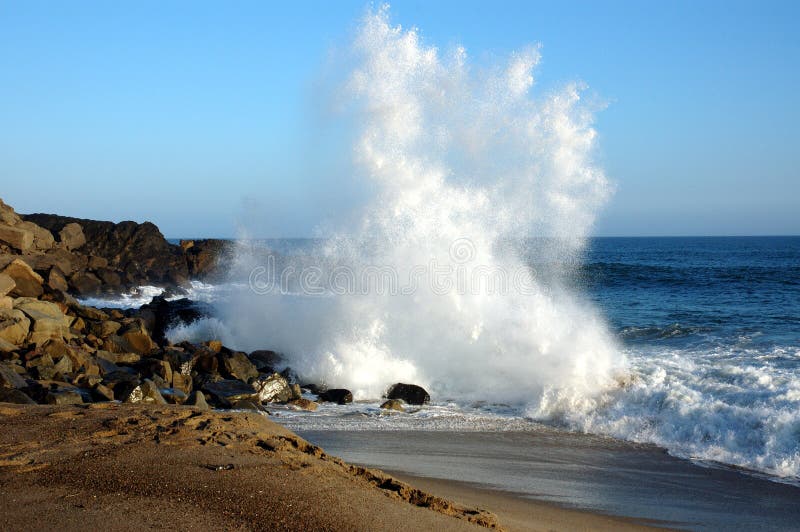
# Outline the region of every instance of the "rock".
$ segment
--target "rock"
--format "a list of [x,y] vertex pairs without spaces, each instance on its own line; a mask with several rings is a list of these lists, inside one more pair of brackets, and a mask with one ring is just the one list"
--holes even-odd
[[292,397],[292,399],[298,399],[302,397],[302,391],[300,385],[295,383],[291,385]]
[[110,320],[103,320],[98,322],[94,322],[90,327],[91,332],[100,338],[106,338],[117,333],[122,326],[122,324],[118,322]]
[[158,390],[168,404],[183,404],[188,400],[188,395],[184,391],[173,388],[162,388]]
[[404,412],[403,401],[396,399],[389,399],[380,405],[380,409],[392,410],[402,412]]
[[31,320],[30,334],[27,340],[40,346],[51,339],[71,338],[70,326],[73,320],[71,316],[65,315],[57,304],[30,298],[17,298],[14,305],[15,309],[24,312]]
[[7,403],[22,404],[35,405],[37,403],[22,391],[15,388],[4,388],[0,387],[0,403]]
[[149,325],[151,332],[151,337],[158,343],[162,344],[166,342],[165,331],[170,327],[179,323],[183,323],[188,324],[208,315],[208,311],[201,305],[186,298],[170,301],[160,296],[153,298],[150,303],[141,307],[140,312],[147,310],[153,312],[153,322]]
[[9,310],[13,308],[13,298],[12,298],[8,296],[0,296],[0,309],[2,309]]
[[50,231],[31,222],[23,221],[16,225],[17,228],[27,230],[33,233],[33,247],[35,250],[42,251],[48,250],[52,248],[55,242],[53,235]]
[[109,336],[104,344],[111,351],[120,353],[123,352],[134,352],[142,355],[146,355],[153,351],[157,346],[150,337],[142,320],[137,318],[123,325],[118,334]]
[[108,268],[109,264],[107,259],[103,257],[93,256],[88,257],[87,267],[92,270],[103,268]]
[[50,270],[47,277],[47,285],[50,289],[54,290],[58,290],[63,292],[67,292],[69,287],[66,279],[64,275],[57,266],[53,266]]
[[47,392],[44,401],[46,404],[55,405],[71,405],[82,404],[84,403],[83,396],[78,391],[71,389],[58,389]]
[[230,409],[241,410],[253,411],[260,412],[269,412],[255,401],[247,400],[238,400],[231,405]]
[[192,406],[202,411],[206,411],[211,410],[207,402],[203,393],[199,391],[196,391],[191,394],[189,398],[185,404]]
[[122,279],[119,273],[109,268],[97,268],[94,272],[96,276],[100,279],[105,289],[115,291],[119,289],[122,284]]
[[127,399],[133,390],[137,388],[140,383],[139,374],[129,368],[117,368],[116,370],[108,372],[104,372],[102,383],[113,391],[114,397],[117,400],[123,401]]
[[314,411],[318,408],[318,403],[308,399],[302,398],[298,398],[290,401],[289,404],[296,408],[301,410]]
[[78,271],[69,278],[69,283],[76,292],[81,295],[94,295],[99,293],[102,286],[102,281],[97,276],[90,272],[84,271]]
[[221,405],[227,407],[239,400],[243,400],[258,401],[258,392],[250,385],[238,380],[220,380],[213,382],[208,382],[204,383],[202,389],[209,394]]
[[0,220],[5,224],[13,226],[21,222],[22,220],[19,215],[17,215],[13,208],[4,203],[1,199],[0,202]]
[[8,275],[4,273],[0,273],[0,296],[5,296],[15,288],[16,284],[13,278]]
[[225,259],[232,255],[234,249],[234,245],[231,241],[215,239],[205,239],[203,240],[181,240],[180,245],[183,250],[188,269],[189,276],[196,279],[212,279],[224,273],[220,265],[226,263]]
[[115,398],[112,390],[101,383],[96,383],[92,389],[92,396],[95,401],[111,401],[115,400]]
[[192,390],[192,386],[193,382],[191,376],[184,375],[180,372],[174,371],[173,374],[173,388],[183,391],[187,396]]
[[420,405],[429,403],[430,399],[430,396],[426,390],[420,386],[411,384],[397,383],[390,387],[386,395],[387,399],[400,399],[411,405]]
[[285,378],[279,374],[275,373],[265,378],[259,378],[252,383],[253,388],[257,391],[258,400],[263,403],[278,402],[283,403],[292,398],[292,390]]
[[141,383],[131,391],[125,402],[128,403],[167,404],[156,385],[149,379],[144,379]]
[[43,291],[42,285],[44,281],[42,277],[38,274],[25,262],[19,259],[15,259],[6,266],[3,272],[14,280],[16,286],[8,293],[13,297],[38,297],[42,295]]
[[59,240],[64,247],[70,251],[81,247],[87,242],[81,226],[77,223],[73,222],[65,224],[59,232]]
[[27,385],[26,381],[6,363],[0,362],[0,388],[13,388],[18,389],[25,388]]
[[85,255],[105,258],[108,262],[108,267],[127,274],[126,282],[134,285],[159,283],[178,284],[188,279],[188,268],[183,251],[180,247],[169,243],[154,224],[147,222],[140,224],[130,221],[116,223],[104,221],[85,220],[49,214],[32,214],[23,216],[25,220],[33,222],[55,233],[60,233],[68,224],[75,223],[80,225],[86,242],[80,249]]
[[90,320],[109,320],[109,315],[102,311],[98,309],[92,307],[84,306],[76,303],[70,305],[70,310],[76,314],[74,315]]
[[251,382],[259,376],[259,372],[256,368],[250,361],[244,353],[238,352],[231,352],[229,353],[220,353],[219,357],[222,363],[223,374],[227,377],[237,379],[246,382]]
[[205,343],[205,345],[210,349],[216,353],[220,353],[221,349],[222,351],[223,346],[222,342],[218,340],[211,340]]
[[4,340],[12,344],[19,346],[26,342],[29,332],[30,320],[22,311],[15,309],[8,310],[4,309],[0,309],[0,339]]
[[1,338],[0,339],[0,353],[9,353],[17,350],[19,347]]
[[274,372],[277,367],[283,364],[283,359],[281,355],[271,350],[258,350],[250,353],[248,357],[258,370],[263,373]]
[[27,229],[2,224],[0,227],[0,241],[5,243],[21,252],[29,250],[33,244],[34,238],[34,233]]
[[345,404],[352,403],[353,399],[352,393],[346,389],[329,389],[319,394],[319,400],[325,402],[334,402],[341,405]]
[[142,360],[141,355],[134,353],[116,353],[103,350],[96,350],[95,356],[99,359],[105,360],[114,363],[115,365],[126,364],[135,364]]

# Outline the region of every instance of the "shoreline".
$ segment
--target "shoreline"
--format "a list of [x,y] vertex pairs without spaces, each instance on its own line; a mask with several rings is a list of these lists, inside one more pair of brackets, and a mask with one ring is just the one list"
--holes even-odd
[[280,530],[396,530],[409,528],[447,530],[545,530],[549,529],[646,530],[650,528],[628,520],[528,501],[503,493],[490,493],[479,488],[385,472],[352,465],[336,458],[260,414],[228,411],[203,412],[189,407],[129,405],[106,403],[77,407],[0,405],[0,528],[5,530],[46,529],[79,530],[94,526],[109,530],[137,530],[144,527],[181,529]]

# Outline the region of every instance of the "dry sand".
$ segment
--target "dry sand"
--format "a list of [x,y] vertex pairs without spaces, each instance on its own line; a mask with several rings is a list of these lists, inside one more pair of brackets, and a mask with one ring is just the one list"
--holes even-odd
[[[351,466],[256,413],[202,412],[188,407],[123,405],[112,403],[67,407],[0,405],[0,530],[140,530],[144,528],[190,530],[478,530],[484,527],[514,530],[616,530],[642,528],[625,520],[534,503],[453,484],[426,482],[429,493],[412,487],[380,471]],[[446,493],[450,501],[430,493]]]

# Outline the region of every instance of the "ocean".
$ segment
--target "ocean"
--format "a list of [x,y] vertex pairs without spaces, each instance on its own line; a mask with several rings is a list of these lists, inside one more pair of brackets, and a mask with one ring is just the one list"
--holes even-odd
[[[561,408],[545,413],[524,400],[496,400],[479,387],[470,394],[449,395],[433,381],[423,378],[423,384],[431,386],[432,404],[401,415],[387,415],[379,409],[380,393],[356,393],[357,402],[348,406],[324,405],[315,413],[281,411],[281,422],[300,432],[326,430],[403,431],[534,432],[544,427],[613,437],[621,440],[660,446],[672,455],[713,467],[733,467],[775,481],[797,485],[800,480],[800,237],[679,237],[671,238],[592,238],[578,267],[570,266],[566,283],[604,318],[627,371],[622,386],[597,393],[602,398],[589,406],[580,403],[573,412]],[[244,278],[227,285],[194,283],[189,296],[218,310],[220,314],[190,325],[178,325],[170,331],[171,340],[203,340],[218,336],[235,349],[276,348],[258,335],[257,345],[232,322],[240,322],[225,311],[247,291]],[[261,241],[260,246],[278,251],[284,257],[313,255],[320,245],[318,240]],[[158,289],[146,288],[136,297],[88,302],[101,305],[130,306],[146,302]],[[302,300],[302,307],[330,305],[331,295],[312,296],[295,294],[281,297]],[[268,313],[289,308],[264,304],[265,312],[255,316],[262,329],[269,330],[276,317]],[[523,384],[515,382],[508,385],[523,388],[509,398],[527,397]],[[309,323],[294,323],[302,329],[315,325],[317,316],[309,313]],[[480,372],[480,362],[462,360],[464,364]],[[302,358],[282,344],[293,368],[293,357]],[[345,381],[334,375],[326,375],[331,386]],[[365,358],[360,360],[368,370],[376,361]],[[527,363],[524,356],[514,363]]]

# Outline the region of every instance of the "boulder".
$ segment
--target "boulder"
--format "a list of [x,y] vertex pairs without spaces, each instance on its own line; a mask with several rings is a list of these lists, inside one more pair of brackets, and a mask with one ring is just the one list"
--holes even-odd
[[224,259],[233,254],[235,243],[227,240],[211,239],[204,239],[202,240],[184,240],[180,241],[180,245],[184,253],[188,269],[189,276],[196,279],[212,279],[221,275],[224,271],[220,266],[226,263]]
[[389,399],[380,405],[380,408],[383,409],[397,411],[404,412],[403,401],[396,399]]
[[308,399],[302,398],[299,398],[289,401],[290,405],[297,409],[309,411],[315,411],[318,407],[318,403]]
[[148,379],[144,379],[141,383],[132,390],[124,402],[129,403],[159,404],[163,405],[167,403],[154,382]]
[[125,401],[133,390],[140,385],[140,380],[138,372],[129,368],[118,368],[115,371],[104,372],[103,377],[102,384],[112,390],[116,400]]
[[259,372],[256,368],[250,361],[244,353],[238,352],[232,352],[226,353],[224,352],[219,354],[222,364],[223,374],[227,377],[241,380],[245,382],[251,382],[259,376]]
[[292,398],[292,390],[285,378],[278,373],[274,373],[266,378],[259,378],[252,383],[253,388],[257,391],[258,400],[264,403],[277,402],[284,403]]
[[196,408],[202,411],[206,411],[211,410],[207,402],[203,393],[199,391],[194,391],[189,397],[185,404]]
[[15,259],[6,266],[3,272],[14,280],[16,286],[8,293],[13,297],[38,297],[42,295],[43,291],[43,278],[32,269],[27,263],[19,259]]
[[302,397],[302,391],[300,385],[295,383],[291,385],[292,397],[292,399],[298,399]]
[[183,252],[180,247],[169,243],[154,224],[147,222],[140,224],[130,221],[126,221],[118,223],[80,219],[48,214],[32,214],[23,216],[25,220],[33,222],[55,233],[60,233],[68,225],[72,223],[80,224],[86,242],[80,249],[85,255],[105,258],[108,262],[108,267],[126,273],[129,284],[160,283],[178,284],[188,279],[188,268]]
[[37,403],[22,391],[15,388],[4,388],[0,387],[0,403],[9,403],[20,404],[35,405]]
[[151,331],[151,337],[158,343],[166,343],[165,332],[169,327],[182,322],[188,324],[208,315],[208,311],[201,305],[187,298],[183,298],[175,300],[168,300],[164,297],[158,296],[153,298],[150,303],[141,307],[139,313],[146,311],[152,312],[152,322],[149,326]]
[[8,353],[16,351],[19,347],[1,338],[0,339],[0,353]]
[[398,383],[391,386],[387,392],[386,397],[388,399],[400,399],[411,405],[420,405],[429,403],[430,399],[430,396],[426,390],[420,386],[411,384]]
[[101,383],[96,383],[92,389],[92,396],[95,401],[112,401],[115,399],[113,391],[109,388]]
[[48,250],[52,248],[55,242],[55,239],[50,231],[31,222],[23,221],[16,225],[16,228],[31,231],[33,235],[33,249],[40,251]]
[[47,286],[52,290],[56,290],[64,292],[67,292],[69,287],[68,283],[64,275],[61,271],[57,266],[50,267],[47,277]]
[[319,393],[318,397],[321,402],[334,402],[341,405],[352,403],[353,399],[352,393],[346,389],[330,389]]
[[191,376],[185,375],[177,371],[173,371],[172,382],[173,389],[174,388],[182,391],[188,395],[192,390],[193,381]]
[[8,310],[4,309],[0,309],[0,339],[4,340],[12,344],[19,346],[26,342],[29,332],[30,324],[30,320],[22,311],[15,309]]
[[60,388],[58,389],[50,390],[45,396],[44,401],[46,404],[55,405],[75,405],[84,403],[83,395],[78,391],[74,389]]
[[263,373],[274,372],[277,367],[283,364],[283,359],[281,355],[271,350],[258,350],[250,353],[248,357],[258,370]]
[[70,251],[82,247],[86,242],[86,238],[83,232],[83,230],[80,224],[73,222],[64,225],[59,232],[59,240],[65,249],[70,250]]
[[204,383],[202,389],[209,394],[220,404],[227,407],[239,400],[259,401],[258,392],[250,385],[238,380],[223,379],[218,381]]
[[0,362],[0,388],[13,388],[18,389],[25,388],[27,385],[26,381],[9,365],[3,362]]
[[4,273],[0,273],[0,296],[5,296],[15,288],[16,284],[13,278],[8,275]]
[[14,309],[22,311],[31,321],[30,334],[28,340],[37,345],[41,345],[51,339],[71,338],[70,326],[74,318],[64,314],[58,304],[26,297],[15,299]]
[[19,215],[17,215],[13,208],[4,203],[1,199],[0,202],[0,221],[5,224],[13,226],[21,222],[22,221]]
[[27,251],[32,247],[34,239],[34,233],[28,229],[10,226],[4,224],[0,224],[0,241],[5,243],[21,252]]
[[0,296],[0,309],[2,309],[9,310],[13,308],[13,298],[12,298],[8,296]]
[[120,353],[116,353],[104,350],[98,350],[94,353],[97,359],[109,361],[116,365],[125,364],[137,364],[142,358],[140,354],[126,352]]
[[84,271],[78,271],[70,277],[69,282],[73,289],[80,295],[94,295],[100,292],[102,285],[102,281],[97,276],[90,272]]
[[99,338],[106,338],[117,333],[122,326],[122,324],[118,322],[110,320],[94,321],[90,326],[90,329],[93,334]]
[[104,344],[104,348],[108,343],[107,350],[120,353],[125,352],[134,352],[143,355],[147,355],[157,347],[149,335],[142,320],[138,319],[134,319],[123,325],[116,335],[110,335]]
[[160,388],[159,391],[163,398],[170,404],[183,404],[188,400],[188,395],[184,391],[174,388]]
[[256,401],[248,400],[239,400],[230,405],[230,409],[240,410],[260,412],[264,412],[268,413],[269,412]]

